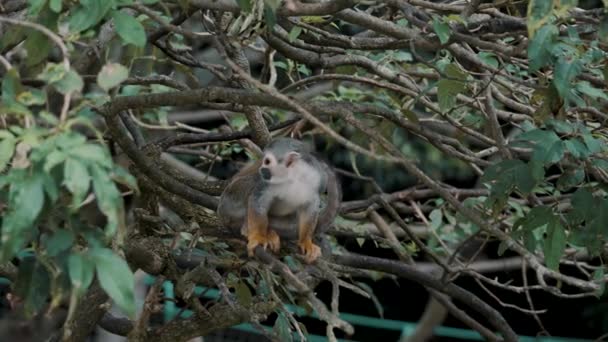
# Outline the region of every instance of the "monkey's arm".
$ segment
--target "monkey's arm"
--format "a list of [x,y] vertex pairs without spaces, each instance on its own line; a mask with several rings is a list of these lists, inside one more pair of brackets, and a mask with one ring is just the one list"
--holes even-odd
[[319,201],[315,201],[308,206],[299,210],[298,213],[298,224],[299,228],[298,245],[302,253],[305,257],[305,261],[308,263],[312,263],[321,255],[321,251],[320,247],[313,243],[312,238],[313,238],[318,221],[319,209]]
[[247,233],[248,242],[247,247],[249,256],[253,256],[255,248],[260,245],[264,248],[270,247],[273,252],[278,252],[280,248],[280,238],[274,230],[270,230],[268,226],[268,211],[273,199],[264,193],[255,190],[250,197],[248,203],[246,227],[244,227]]

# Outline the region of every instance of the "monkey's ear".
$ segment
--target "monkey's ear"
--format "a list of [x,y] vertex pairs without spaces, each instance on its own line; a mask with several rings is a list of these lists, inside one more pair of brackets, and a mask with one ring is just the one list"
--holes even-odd
[[287,167],[291,167],[294,163],[295,162],[300,159],[300,154],[297,152],[291,152],[289,153],[288,153],[285,159],[285,164]]

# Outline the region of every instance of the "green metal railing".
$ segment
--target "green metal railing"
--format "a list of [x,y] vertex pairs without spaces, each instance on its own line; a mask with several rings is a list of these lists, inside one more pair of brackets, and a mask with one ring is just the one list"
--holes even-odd
[[[400,331],[402,336],[407,336],[413,333],[416,329],[417,323],[378,318],[346,313],[341,313],[340,318],[354,325],[364,327],[385,330]],[[440,326],[435,328],[434,332],[436,336],[463,340],[478,341],[484,341],[483,337],[477,332],[473,330]],[[519,336],[517,341],[526,342],[591,342],[591,340],[553,337],[541,337]],[[192,311],[186,310],[182,311],[176,307],[175,302],[169,300],[165,302],[163,314],[165,321],[172,319],[181,311],[180,316],[186,318],[192,315]],[[218,289],[199,287],[195,287],[195,295],[210,299],[217,299],[220,295]],[[318,318],[316,314],[307,314],[306,310],[300,307],[292,305],[286,305],[286,309],[299,316],[306,316],[314,318]],[[244,323],[230,328],[237,330],[259,334],[260,332],[250,324]],[[165,297],[172,299],[174,298],[173,284],[167,280],[163,285]],[[327,341],[327,337],[309,334],[307,337],[310,342],[322,342]],[[153,284],[154,278],[150,276],[146,276],[146,284]],[[339,342],[355,342],[352,340],[340,339]],[[272,327],[263,327],[270,331]]]

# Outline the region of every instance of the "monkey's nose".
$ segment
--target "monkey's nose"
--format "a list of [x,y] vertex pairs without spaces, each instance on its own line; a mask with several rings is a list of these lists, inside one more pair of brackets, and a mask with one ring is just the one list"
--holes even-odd
[[271,174],[270,170],[266,168],[259,169],[263,179],[266,180],[270,180],[271,178]]

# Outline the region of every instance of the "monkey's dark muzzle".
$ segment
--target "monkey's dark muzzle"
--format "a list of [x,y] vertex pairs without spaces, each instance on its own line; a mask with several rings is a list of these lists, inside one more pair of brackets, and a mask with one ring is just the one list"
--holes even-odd
[[270,180],[272,176],[270,170],[266,168],[261,168],[260,171],[260,173],[263,179],[266,180]]

